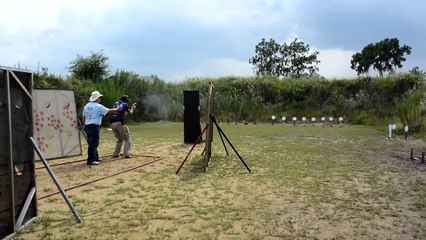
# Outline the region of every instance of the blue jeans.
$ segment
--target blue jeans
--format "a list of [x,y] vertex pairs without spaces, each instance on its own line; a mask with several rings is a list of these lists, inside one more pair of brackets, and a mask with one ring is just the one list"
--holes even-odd
[[99,126],[97,125],[92,124],[90,125],[86,125],[84,129],[87,136],[88,144],[88,155],[87,162],[88,164],[99,160],[98,150],[97,149],[99,145],[100,136],[99,131]]

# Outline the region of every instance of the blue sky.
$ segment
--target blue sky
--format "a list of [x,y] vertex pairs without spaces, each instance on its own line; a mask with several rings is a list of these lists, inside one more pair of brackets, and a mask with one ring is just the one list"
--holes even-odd
[[85,57],[91,53],[103,51],[110,59],[111,74],[118,69],[132,72],[142,75],[155,75],[164,80],[174,82],[194,77],[253,76],[253,70],[248,60],[255,55],[255,46],[264,38],[268,40],[272,38],[279,43],[290,42],[296,37],[310,46],[311,50],[319,52],[319,74],[327,78],[351,78],[357,75],[350,67],[351,56],[370,43],[378,42],[386,38],[398,38],[401,45],[412,46],[412,54],[408,55],[402,71],[407,71],[416,66],[426,71],[426,20],[424,14],[426,7],[426,1],[422,0],[223,0],[40,0],[0,0],[0,66],[19,67],[36,71],[42,67],[47,67],[50,73],[65,76],[69,75],[67,68],[78,55]]

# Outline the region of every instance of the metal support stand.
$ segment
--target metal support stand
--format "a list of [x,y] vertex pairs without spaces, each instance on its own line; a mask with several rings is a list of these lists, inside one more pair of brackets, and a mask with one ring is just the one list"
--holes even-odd
[[33,146],[44,165],[50,176],[54,182],[56,186],[60,192],[65,201],[75,217],[78,223],[82,223],[82,220],[79,215],[75,208],[72,204],[70,200],[63,189],[60,184],[49,165],[48,165],[47,161],[42,154],[36,143],[33,138],[34,137],[30,137],[30,138],[32,142]]
[[223,139],[223,136],[221,135],[223,135],[217,126],[217,130],[219,135],[221,139],[221,141],[223,145],[226,152],[226,155],[229,156],[229,152],[228,152],[227,148]]
[[22,225],[24,219],[28,209],[35,194],[36,190],[36,188],[34,187],[32,188],[31,188],[30,192],[27,197],[20,215],[15,225],[15,229],[20,229]]
[[241,161],[249,172],[251,173],[251,171],[247,164],[245,163],[243,159],[235,148],[225,134],[218,124],[214,116],[210,115],[210,117],[220,133],[221,134],[224,136],[228,143],[232,148]]

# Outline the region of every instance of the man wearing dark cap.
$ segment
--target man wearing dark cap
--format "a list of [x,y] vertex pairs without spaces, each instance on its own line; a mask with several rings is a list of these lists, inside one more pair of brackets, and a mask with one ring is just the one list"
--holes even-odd
[[124,141],[124,147],[123,152],[124,158],[130,158],[132,157],[129,153],[131,145],[131,138],[129,129],[127,125],[125,125],[125,114],[133,114],[133,109],[135,108],[135,104],[129,106],[128,104],[130,100],[127,95],[123,95],[119,101],[115,102],[113,107],[120,109],[117,114],[112,115],[110,118],[111,127],[115,137],[117,139],[113,155],[114,158],[119,157],[123,143]]

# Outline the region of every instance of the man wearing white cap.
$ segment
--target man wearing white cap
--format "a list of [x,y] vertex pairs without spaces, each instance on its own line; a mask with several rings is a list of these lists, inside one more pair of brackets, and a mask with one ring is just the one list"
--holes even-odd
[[118,112],[120,108],[116,108],[110,109],[100,104],[102,95],[97,91],[93,91],[88,103],[84,106],[83,111],[83,117],[84,129],[87,136],[88,146],[88,152],[87,165],[98,165],[100,164],[98,152],[99,141],[100,137],[99,130],[102,120],[102,117],[108,114],[113,114]]

